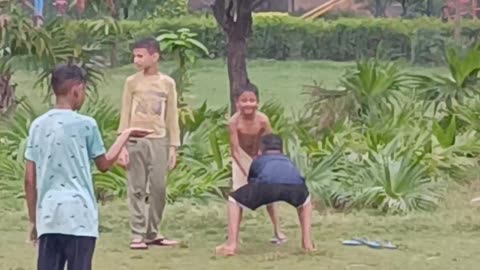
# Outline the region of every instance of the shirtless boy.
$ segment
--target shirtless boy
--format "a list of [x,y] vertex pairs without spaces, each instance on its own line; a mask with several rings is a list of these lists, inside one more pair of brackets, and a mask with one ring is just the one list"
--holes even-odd
[[[260,154],[260,139],[263,135],[271,133],[272,131],[268,117],[264,114],[258,111],[258,106],[259,102],[258,95],[258,90],[254,85],[249,83],[246,87],[241,90],[236,98],[237,113],[232,116],[229,123],[229,129],[232,159],[232,173],[233,191],[234,191],[247,184],[247,177],[250,166],[254,158]],[[274,237],[271,241],[272,243],[279,244],[286,241],[286,237],[281,231],[276,210],[273,204],[268,204],[267,209],[274,228]]]

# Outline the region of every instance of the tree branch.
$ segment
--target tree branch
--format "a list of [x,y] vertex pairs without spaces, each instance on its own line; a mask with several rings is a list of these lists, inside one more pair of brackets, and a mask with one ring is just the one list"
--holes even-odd
[[259,6],[265,2],[265,0],[252,0],[251,5],[250,7],[252,12],[256,10]]
[[213,13],[214,16],[217,22],[222,28],[225,32],[228,30],[228,27],[225,20],[225,13],[226,9],[225,8],[225,0],[215,0],[214,4],[212,5],[211,6]]

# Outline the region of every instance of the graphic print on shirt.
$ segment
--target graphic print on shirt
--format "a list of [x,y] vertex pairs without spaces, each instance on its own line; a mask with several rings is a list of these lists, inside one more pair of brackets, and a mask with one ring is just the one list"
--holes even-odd
[[134,101],[133,105],[135,109],[134,112],[137,116],[142,117],[156,116],[162,118],[160,119],[165,119],[165,113],[167,97],[167,93],[152,90],[148,90],[137,96]]

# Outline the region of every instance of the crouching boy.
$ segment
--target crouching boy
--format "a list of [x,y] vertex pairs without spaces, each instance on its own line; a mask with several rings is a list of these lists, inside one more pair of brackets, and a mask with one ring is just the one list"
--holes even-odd
[[217,255],[230,256],[235,255],[239,241],[239,229],[242,216],[242,210],[246,208],[254,210],[262,206],[271,204],[275,202],[282,201],[286,202],[297,209],[301,227],[302,239],[302,246],[305,251],[309,252],[314,250],[314,246],[311,239],[311,223],[312,205],[310,199],[310,195],[304,179],[298,170],[288,157],[283,154],[283,148],[281,138],[273,134],[268,134],[261,137],[261,155],[253,161],[248,174],[248,183],[230,194],[228,205],[228,239],[226,243],[216,248]]

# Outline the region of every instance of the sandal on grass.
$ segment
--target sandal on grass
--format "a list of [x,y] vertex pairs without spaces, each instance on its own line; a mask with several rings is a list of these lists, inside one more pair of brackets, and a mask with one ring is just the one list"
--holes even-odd
[[384,241],[380,244],[382,244],[382,248],[389,249],[397,249],[397,245],[396,247],[391,241]]
[[172,240],[165,238],[158,238],[156,239],[151,241],[147,241],[146,245],[164,246],[174,246],[179,244],[179,242],[174,240]]
[[271,243],[274,244],[278,245],[283,244],[287,242],[287,238],[285,237],[286,238],[281,238],[277,236],[276,236],[271,239],[270,240]]
[[346,240],[342,241],[343,246],[344,245],[351,246],[359,246],[363,245],[363,242],[358,240],[352,239],[354,240]]
[[215,248],[215,255],[218,256],[223,256],[225,257],[234,256],[236,252],[235,249],[232,249],[228,247],[225,245],[221,245]]
[[363,238],[354,238],[353,240],[359,241],[371,248],[378,249],[382,248],[382,245],[379,243],[375,241],[373,241]]
[[141,241],[132,241],[130,244],[130,249],[135,250],[143,250],[148,249],[148,245],[145,242]]

